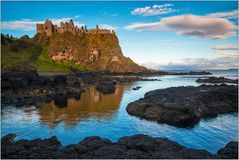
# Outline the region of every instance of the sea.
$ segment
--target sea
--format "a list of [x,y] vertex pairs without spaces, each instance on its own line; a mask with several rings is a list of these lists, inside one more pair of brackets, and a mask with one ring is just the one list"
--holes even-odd
[[[199,149],[203,149],[215,154],[218,149],[223,147],[230,141],[238,140],[238,113],[221,114],[213,118],[207,118],[201,119],[199,123],[192,128],[180,128],[143,119],[130,115],[126,112],[126,108],[129,103],[143,97],[145,93],[149,91],[171,87],[186,86],[199,86],[200,84],[195,82],[197,78],[210,76],[225,77],[233,79],[238,79],[238,70],[209,70],[214,75],[170,75],[147,77],[145,78],[155,78],[162,81],[141,81],[123,84],[118,84],[115,93],[105,95],[98,92],[94,86],[82,93],[80,100],[68,99],[68,105],[62,108],[55,106],[53,102],[48,103],[44,103],[42,107],[38,108],[34,106],[26,106],[22,107],[8,106],[1,109],[1,137],[9,133],[13,133],[18,136],[14,140],[25,139],[31,140],[38,138],[44,139],[55,135],[61,141],[62,145],[75,144],[89,136],[98,136],[109,139],[114,142],[123,136],[128,136],[136,134],[145,134],[150,136],[167,138],[189,148]],[[141,86],[140,90],[132,90],[137,86]],[[186,71],[177,71],[181,73]]]

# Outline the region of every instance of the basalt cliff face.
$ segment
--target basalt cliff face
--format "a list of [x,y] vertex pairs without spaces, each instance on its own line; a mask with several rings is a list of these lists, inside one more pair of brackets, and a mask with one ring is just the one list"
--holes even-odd
[[60,28],[50,22],[52,21],[47,21],[43,24],[37,24],[37,33],[33,39],[33,43],[45,47],[45,53],[50,60],[59,63],[72,63],[79,68],[83,70],[101,72],[132,72],[136,73],[143,72],[150,72],[146,68],[138,65],[129,58],[125,57],[122,52],[117,36],[114,31],[100,29],[96,25],[96,29],[86,30],[88,29],[83,27],[80,29],[74,25],[73,21],[70,21],[70,23],[61,23]]

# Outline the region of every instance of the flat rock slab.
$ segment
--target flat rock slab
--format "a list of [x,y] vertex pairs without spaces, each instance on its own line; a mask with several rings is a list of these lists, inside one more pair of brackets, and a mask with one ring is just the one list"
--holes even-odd
[[1,140],[2,143],[1,148],[1,158],[6,159],[12,159],[16,158],[21,159],[86,159],[163,159],[204,159],[215,158],[238,159],[238,142],[232,141],[228,143],[225,147],[219,150],[217,154],[212,154],[205,150],[200,150],[187,148],[175,142],[169,140],[165,138],[155,138],[145,135],[140,134],[138,135],[128,136],[120,138],[117,142],[113,143],[109,140],[104,138],[101,138],[97,136],[87,137],[83,140],[77,144],[71,144],[64,147],[61,144],[55,136],[48,139],[44,139],[26,140],[23,139],[16,142],[12,140],[17,136],[13,134],[5,135]]
[[230,79],[223,77],[210,77],[206,78],[198,78],[196,81],[196,82],[201,83],[231,83],[238,84],[238,79]]
[[225,85],[202,85],[198,87],[191,87],[193,86],[185,87],[175,87],[164,89],[160,89],[153,91],[147,92],[144,97],[136,101],[129,103],[126,109],[130,115],[138,116],[138,117],[172,125],[179,127],[192,127],[199,122],[200,118],[205,117],[215,116],[219,114],[233,112],[238,112],[238,90],[237,86]]

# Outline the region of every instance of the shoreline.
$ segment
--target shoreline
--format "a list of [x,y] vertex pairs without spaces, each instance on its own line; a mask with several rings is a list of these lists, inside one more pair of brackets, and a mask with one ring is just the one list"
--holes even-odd
[[151,137],[147,135],[140,134],[122,137],[116,142],[112,142],[108,139],[97,136],[91,136],[85,138],[77,144],[71,144],[63,147],[61,143],[55,135],[47,139],[41,139],[27,140],[23,139],[16,141],[12,140],[17,136],[14,134],[9,134],[1,137],[2,145],[2,150],[1,154],[2,158],[42,158],[79,159],[116,159],[114,158],[123,159],[159,159],[161,158],[178,159],[238,159],[238,141],[231,141],[224,146],[218,150],[216,154],[213,154],[205,150],[196,149],[188,148],[170,140],[166,138],[155,137]]

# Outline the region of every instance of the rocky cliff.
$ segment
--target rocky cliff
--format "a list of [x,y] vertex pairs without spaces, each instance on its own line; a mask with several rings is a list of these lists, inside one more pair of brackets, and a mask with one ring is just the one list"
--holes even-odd
[[48,58],[52,61],[59,63],[72,63],[75,65],[80,66],[83,70],[101,72],[147,72],[148,70],[144,67],[138,65],[129,58],[124,56],[122,53],[117,36],[113,33],[107,34],[109,33],[103,34],[92,34],[84,33],[77,35],[71,33],[68,32],[60,34],[58,33],[53,33],[50,37],[43,33],[37,33],[33,39],[33,43],[46,47],[45,51]]

